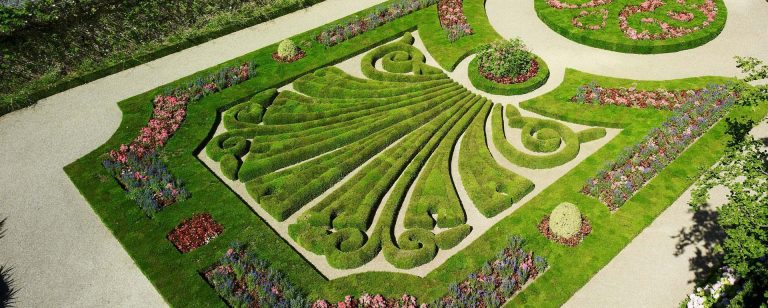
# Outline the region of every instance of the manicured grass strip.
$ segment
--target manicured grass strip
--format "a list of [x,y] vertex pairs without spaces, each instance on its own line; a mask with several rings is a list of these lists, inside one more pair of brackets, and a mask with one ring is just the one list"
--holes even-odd
[[[459,169],[464,187],[475,205],[482,214],[487,217],[492,217],[511,206],[533,190],[534,185],[531,181],[500,166],[491,155],[486,143],[485,125],[487,117],[490,113],[493,103],[485,100],[483,109],[474,120],[464,135],[460,146],[459,161]],[[496,105],[500,112],[502,105]]]

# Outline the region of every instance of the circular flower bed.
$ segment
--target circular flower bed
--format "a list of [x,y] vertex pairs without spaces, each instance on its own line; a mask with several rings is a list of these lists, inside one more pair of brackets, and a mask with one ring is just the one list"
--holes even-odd
[[503,95],[515,95],[531,92],[545,83],[549,76],[549,70],[544,61],[526,49],[525,45],[518,39],[513,39],[508,41],[499,41],[482,47],[475,58],[469,63],[469,77],[472,84],[477,88],[489,93]]
[[540,19],[553,30],[576,42],[599,48],[621,52],[647,54],[671,52],[693,48],[702,45],[718,36],[723,29],[727,18],[727,12],[723,0],[647,0],[641,1],[611,0],[592,0],[587,2],[571,0],[535,0],[535,8]]

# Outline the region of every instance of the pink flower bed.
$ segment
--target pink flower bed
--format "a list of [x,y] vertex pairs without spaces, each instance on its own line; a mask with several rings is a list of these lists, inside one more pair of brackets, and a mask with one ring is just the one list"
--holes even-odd
[[441,26],[447,31],[449,40],[453,42],[464,36],[471,35],[473,32],[471,26],[467,23],[467,19],[463,12],[463,0],[438,0],[438,15]]
[[558,9],[568,9],[585,8],[589,8],[606,5],[612,3],[612,0],[592,0],[579,5],[562,2],[558,0],[548,0],[547,2],[549,6]]
[[650,90],[638,90],[634,87],[626,88],[605,88],[595,83],[590,83],[579,87],[576,94],[571,99],[572,102],[602,105],[611,105],[638,108],[651,108],[669,110],[673,110],[683,105],[689,98],[697,95],[702,91],[701,89],[687,90],[678,90],[678,91],[662,89]]
[[[652,12],[666,4],[661,0],[647,0],[637,5],[630,5],[621,10],[619,14],[619,27],[626,37],[635,40],[663,40],[681,37],[700,30],[714,22],[718,9],[713,0],[707,0],[696,8],[707,18],[701,25],[697,25],[693,27],[677,27],[665,22],[657,20],[654,18],[643,18],[641,22],[648,23],[657,23],[662,31],[658,33],[651,33],[647,30],[639,31],[629,25],[628,19],[634,15],[647,12]],[[670,11],[668,16],[680,21],[691,21],[693,18],[693,14],[689,12],[674,12]],[[685,0],[677,0],[678,3],[685,4]]]
[[128,192],[131,199],[137,202],[142,210],[150,217],[164,207],[186,198],[187,194],[167,169],[157,157],[157,150],[165,145],[170,138],[179,128],[186,116],[186,109],[189,102],[196,101],[209,94],[219,91],[248,79],[253,75],[252,63],[245,63],[239,66],[224,68],[220,72],[211,74],[205,78],[201,78],[183,88],[174,89],[162,95],[158,95],[154,98],[152,115],[146,126],[140,129],[138,136],[128,144],[123,144],[116,150],[110,150],[103,164]]
[[223,232],[223,227],[219,223],[215,221],[211,215],[207,213],[193,215],[193,217],[184,221],[166,236],[180,252],[187,253],[200,247],[206,244]]
[[349,295],[345,296],[344,300],[334,304],[324,300],[319,300],[312,304],[311,308],[418,308],[416,307],[424,308],[428,307],[427,304],[418,305],[415,297],[405,294],[398,298],[390,298],[388,299],[379,294],[375,295],[363,294],[358,300]]
[[[590,12],[583,10],[575,17],[572,20],[572,25],[578,28],[592,30],[599,30],[605,28],[606,24],[607,24],[608,10],[602,9]],[[597,16],[601,18],[601,24],[592,24],[586,25],[582,23],[582,19],[588,16]]]

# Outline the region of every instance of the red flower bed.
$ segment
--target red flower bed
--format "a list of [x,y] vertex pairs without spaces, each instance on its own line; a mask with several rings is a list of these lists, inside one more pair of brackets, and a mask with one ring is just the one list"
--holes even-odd
[[482,68],[478,68],[479,73],[485,78],[494,82],[502,84],[511,84],[522,83],[528,80],[533,77],[537,74],[539,70],[538,63],[535,59],[532,59],[530,69],[525,73],[517,76],[511,77],[502,77],[496,76],[489,72],[483,72]]
[[306,55],[305,51],[301,50],[299,50],[295,56],[291,57],[283,57],[279,56],[277,52],[273,52],[272,55],[273,60],[283,63],[290,63],[298,60],[302,58]]
[[223,231],[223,227],[213,219],[211,215],[207,213],[193,215],[193,217],[184,221],[166,236],[181,253],[186,253],[198,248],[206,244],[219,235]]
[[573,247],[579,244],[587,235],[591,233],[592,228],[587,219],[582,216],[581,228],[579,231],[579,233],[569,238],[560,237],[554,234],[549,227],[549,223],[550,217],[546,215],[542,220],[538,226],[540,233],[550,240],[561,244]]

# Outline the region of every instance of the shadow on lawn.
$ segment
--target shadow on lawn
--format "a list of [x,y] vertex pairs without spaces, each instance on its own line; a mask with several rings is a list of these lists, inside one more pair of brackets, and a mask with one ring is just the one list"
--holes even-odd
[[714,251],[717,244],[720,244],[725,235],[722,229],[717,223],[718,211],[711,205],[706,203],[700,210],[695,212],[693,216],[693,220],[694,224],[690,227],[683,227],[676,236],[672,237],[678,239],[676,246],[675,256],[680,256],[688,249],[694,249],[696,255],[689,259],[689,269],[695,273],[695,279],[688,282],[704,282],[714,270],[720,266],[722,258],[721,254]]
[[[16,289],[14,281],[12,277],[12,268],[6,265],[0,265],[0,308],[12,307],[16,303],[14,298],[19,289]],[[7,220],[7,218],[0,220],[0,241],[4,236],[6,231],[4,227]]]

